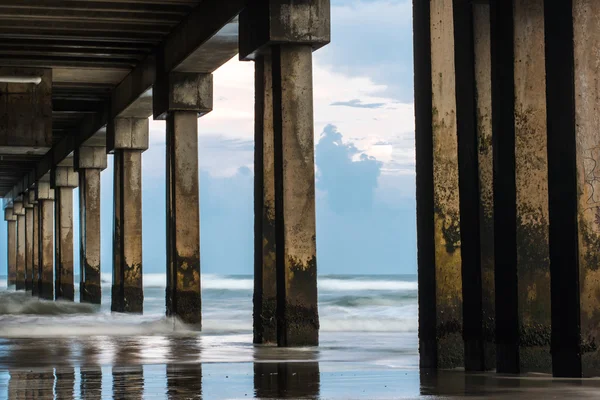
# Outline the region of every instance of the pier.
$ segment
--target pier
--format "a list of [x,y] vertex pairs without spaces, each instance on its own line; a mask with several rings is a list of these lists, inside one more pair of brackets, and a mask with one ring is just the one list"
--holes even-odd
[[[113,264],[111,308],[115,312],[142,313],[144,296],[142,281],[144,266],[142,255],[142,153],[149,148],[149,117],[166,121],[167,221],[166,314],[198,327],[202,327],[198,163],[198,131],[203,126],[200,118],[213,110],[213,72],[234,56],[256,64],[256,242],[254,311],[255,343],[285,346],[318,345],[319,320],[317,306],[313,90],[312,75],[312,53],[330,42],[330,0],[295,1],[291,0],[199,0],[153,1],[77,0],[35,1],[7,0],[0,2],[0,147],[0,190],[8,232],[8,284],[46,300],[78,301],[97,304],[101,301],[101,265]],[[107,154],[114,155],[113,260],[100,260],[100,172],[107,168]],[[75,271],[73,231],[76,218],[79,222],[80,272]],[[75,275],[80,276],[80,298],[75,300]],[[74,188],[79,190],[79,210],[73,210]]]
[[588,0],[549,1],[543,0],[474,1],[464,0],[414,0],[414,39],[415,81],[420,363],[422,368],[444,369],[463,368],[468,371],[490,371],[515,374],[533,372],[550,373],[557,377],[590,377],[600,375],[600,306],[598,269],[600,265],[600,208],[597,179],[600,141],[599,96],[600,3]]

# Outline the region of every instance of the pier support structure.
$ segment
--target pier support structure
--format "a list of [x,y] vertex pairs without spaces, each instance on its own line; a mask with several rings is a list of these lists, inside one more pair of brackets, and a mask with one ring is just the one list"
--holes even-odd
[[181,73],[170,73],[159,79],[153,93],[153,114],[156,119],[166,119],[166,152],[167,232],[167,280],[166,297],[167,315],[175,315],[188,324],[201,325],[200,234],[198,155],[198,117],[211,112],[213,105],[213,74]]
[[95,304],[101,304],[101,210],[100,204],[101,194],[101,171],[107,167],[106,146],[82,146],[75,150],[74,165],[79,177],[79,211],[80,255],[80,301]]
[[600,318],[598,297],[600,253],[600,200],[595,168],[600,159],[600,119],[597,114],[600,73],[596,57],[600,49],[600,5],[590,0],[570,0],[558,3],[551,0],[474,2],[463,0],[414,1],[415,77],[420,361],[423,368],[464,368],[468,370],[496,370],[502,373],[549,372],[561,377],[600,376],[600,354],[597,347]]
[[[275,230],[277,298],[276,318],[277,322],[277,342],[279,346],[317,345],[319,325],[317,305],[317,287],[314,158],[314,130],[312,64],[312,52],[330,42],[330,5],[328,0],[316,0],[299,3],[288,0],[270,0],[265,2],[249,4],[240,15],[240,59],[245,60],[261,60],[264,55],[270,55],[272,64],[273,134],[273,154],[265,154],[264,140],[257,140],[258,152],[264,159],[272,156],[274,165]],[[262,297],[262,273],[257,275],[255,298],[255,329],[262,329],[261,321],[268,318]],[[257,84],[257,112],[258,131],[265,113],[261,106],[264,102],[265,90],[264,85]],[[256,210],[264,209],[264,195],[259,195],[257,188]],[[263,269],[263,257],[255,257],[255,270]],[[255,252],[263,253],[263,246],[256,240]],[[259,176],[269,184],[271,178],[259,172]],[[262,210],[256,218],[262,218]]]
[[39,291],[39,297],[48,300],[54,300],[54,267],[53,263],[54,243],[54,189],[51,188],[49,176],[47,175],[36,184],[36,197],[38,202],[39,222],[39,274],[40,278]]
[[29,202],[32,206],[32,235],[31,239],[32,247],[32,260],[31,264],[32,268],[32,286],[31,288],[33,296],[39,296],[40,287],[39,250],[39,211],[35,187],[31,187],[28,192],[29,198]]
[[53,169],[51,176],[51,183],[55,193],[55,293],[56,299],[74,300],[74,268],[73,213],[73,189],[77,187],[78,183],[78,173],[73,170],[73,158],[68,158],[61,162],[58,166]]
[[23,194],[23,204],[25,211],[25,269],[26,273],[25,280],[25,290],[32,291],[33,287],[33,278],[34,274],[33,265],[33,241],[34,237],[33,226],[34,221],[33,214],[33,205],[30,201],[29,191]]
[[149,123],[148,118],[116,118],[109,124],[107,134],[107,144],[108,150],[114,150],[114,194],[113,251],[113,260],[112,311],[142,313],[143,309],[142,260],[142,152],[148,149],[149,131]]
[[7,250],[8,282],[7,282],[9,287],[16,284],[16,224],[17,218],[13,211],[13,205],[11,204],[4,209],[4,218],[7,223]]
[[26,272],[25,257],[25,237],[26,239],[25,230],[25,210],[21,196],[18,200],[13,201],[13,213],[17,216],[16,241],[16,290],[25,290],[25,283],[27,271]]

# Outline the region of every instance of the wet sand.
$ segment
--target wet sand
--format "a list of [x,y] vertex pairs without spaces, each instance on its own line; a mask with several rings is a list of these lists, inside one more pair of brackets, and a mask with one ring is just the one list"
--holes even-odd
[[[541,375],[521,377],[486,374],[465,374],[461,371],[419,372],[415,366],[416,353],[396,356],[394,365],[373,361],[381,356],[352,360],[335,356],[343,353],[345,349],[304,349],[288,350],[269,347],[254,347],[246,343],[247,335],[235,336],[224,341],[222,337],[206,335],[200,336],[177,335],[171,336],[119,337],[99,336],[95,337],[0,339],[0,398],[19,399],[112,399],[243,399],[250,398],[273,399],[353,399],[444,398],[545,399],[556,398],[600,398],[600,380],[560,380]],[[398,363],[399,358],[406,360],[403,365]],[[238,361],[225,363],[225,359]]]

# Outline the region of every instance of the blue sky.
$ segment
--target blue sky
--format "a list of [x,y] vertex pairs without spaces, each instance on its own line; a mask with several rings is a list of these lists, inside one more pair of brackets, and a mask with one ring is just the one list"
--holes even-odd
[[[332,0],[332,43],[314,54],[315,128],[317,187],[317,239],[319,274],[396,274],[416,272],[416,237],[414,153],[414,140],[411,3],[405,0]],[[199,148],[201,213],[201,253],[203,273],[251,274],[253,269],[253,112],[254,91],[253,63],[243,63],[233,59],[215,73],[215,104],[213,112],[199,120]],[[150,149],[143,156],[143,216],[144,272],[162,273],[165,268],[165,158],[164,122],[152,121],[151,126]],[[109,157],[109,168],[102,173],[102,244],[103,272],[111,271],[112,203],[112,159]],[[6,255],[6,227],[0,229],[0,251]],[[2,257],[0,271],[5,271],[6,257]]]

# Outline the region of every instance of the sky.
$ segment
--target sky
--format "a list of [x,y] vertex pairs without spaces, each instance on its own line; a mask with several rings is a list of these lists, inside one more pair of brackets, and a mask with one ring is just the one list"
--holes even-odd
[[[317,252],[319,274],[416,274],[416,224],[411,2],[406,0],[332,0],[332,43],[314,53],[315,160],[316,164]],[[214,73],[214,110],[199,120],[199,149],[201,228],[201,263],[203,273],[230,274],[253,274],[253,256],[254,66],[252,62],[240,62],[236,57]],[[165,209],[165,124],[159,121],[150,121],[150,147],[143,156],[143,266],[146,273],[165,272]],[[102,271],[111,272],[112,230],[112,157],[109,155],[109,166],[102,174]],[[0,252],[6,255],[6,229],[4,224],[0,229]],[[6,271],[6,256],[0,259],[0,275]],[[76,219],[74,237],[78,238],[78,223]],[[74,256],[77,261],[79,247],[76,243]],[[75,190],[74,207],[79,207]]]

